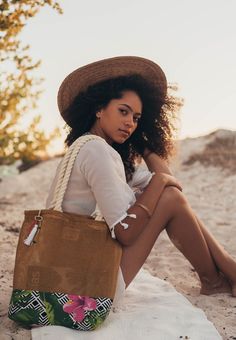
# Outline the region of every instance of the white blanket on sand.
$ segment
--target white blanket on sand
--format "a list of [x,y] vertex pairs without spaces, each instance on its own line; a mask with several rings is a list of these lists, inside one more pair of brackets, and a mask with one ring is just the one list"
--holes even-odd
[[184,339],[187,335],[187,339],[196,340],[217,340],[222,339],[212,323],[208,321],[203,311],[195,307],[184,297],[175,290],[169,283],[152,276],[146,270],[141,270],[136,278],[127,290],[125,296],[118,307],[114,309],[101,327],[95,331],[87,332],[77,331],[58,326],[49,326],[32,329],[32,340],[142,340],[171,340]]

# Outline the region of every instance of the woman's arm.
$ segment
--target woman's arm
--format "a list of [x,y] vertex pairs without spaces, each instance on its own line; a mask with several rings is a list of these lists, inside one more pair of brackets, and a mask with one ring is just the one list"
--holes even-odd
[[[172,185],[178,186],[177,180],[172,176],[162,173],[158,173],[154,175],[142,194],[139,195],[137,199],[125,179],[125,172],[122,177],[117,168],[117,164],[110,152],[110,146],[100,140],[93,140],[86,143],[81,149],[75,162],[76,171],[83,175],[94,196],[95,200],[111,231],[112,237],[115,235],[120,243],[126,245],[132,244],[145,227],[149,219],[147,212],[141,207],[134,203],[139,203],[147,207],[151,214],[152,214],[165,186]],[[131,216],[127,216],[127,214],[136,214],[136,219]],[[120,158],[121,166],[122,162]]]
[[155,172],[155,174],[141,195],[137,199],[136,203],[128,210],[128,214],[136,214],[136,219],[126,217],[122,222],[126,223],[130,226],[125,230],[120,223],[115,226],[115,231],[116,237],[122,244],[127,245],[131,245],[139,235],[142,231],[145,226],[148,222],[149,218],[146,211],[141,207],[136,204],[140,203],[148,208],[149,212],[152,214],[158,202],[163,191],[166,186],[174,186],[182,191],[181,185],[178,181],[173,175],[165,160],[161,159],[157,154],[147,149],[145,149],[143,157],[148,167],[151,172]]
[[[172,176],[164,173],[159,173],[154,175],[142,194],[139,195],[136,202],[127,210],[128,214],[136,214],[136,219],[132,218],[128,216],[114,226],[114,229],[116,237],[121,244],[128,246],[132,244],[137,238],[143,230],[148,222],[149,221],[149,217],[147,213],[143,208],[136,204],[140,203],[146,207],[150,213],[152,215],[157,204],[163,191],[166,186],[175,186],[181,190],[181,187],[177,180]],[[124,228],[124,224],[126,224],[127,228]]]
[[168,174],[173,176],[173,174],[168,166],[167,162],[155,153],[153,152],[151,152],[147,149],[145,149],[143,156],[143,158],[148,168],[151,172],[160,173],[160,172]]

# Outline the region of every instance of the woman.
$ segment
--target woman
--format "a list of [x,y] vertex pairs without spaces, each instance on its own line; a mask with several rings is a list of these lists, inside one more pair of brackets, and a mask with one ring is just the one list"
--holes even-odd
[[[198,273],[201,284],[200,293],[207,295],[228,292],[236,297],[236,263],[206,229],[204,225],[195,215],[182,191],[181,185],[171,172],[166,161],[172,149],[171,141],[173,134],[172,119],[176,103],[167,94],[167,85],[165,75],[158,65],[147,59],[136,57],[118,57],[103,60],[87,65],[72,72],[61,85],[58,96],[58,105],[63,118],[71,128],[65,143],[69,146],[78,138],[89,133],[98,136],[102,139],[90,141],[83,146],[76,159],[63,202],[63,210],[79,214],[91,215],[98,219],[104,218],[110,228],[112,237],[117,239],[122,246],[122,255],[116,293],[116,300],[120,297],[143,265],[160,233],[165,229],[170,239],[189,261]],[[139,157],[143,158],[149,170],[143,169],[136,161]],[[53,184],[46,204],[49,206],[54,188]]]

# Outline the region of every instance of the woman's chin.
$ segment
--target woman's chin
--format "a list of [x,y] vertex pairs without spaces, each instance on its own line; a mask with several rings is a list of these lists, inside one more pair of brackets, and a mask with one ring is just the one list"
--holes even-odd
[[119,144],[123,144],[128,138],[129,137],[116,137],[118,138],[114,139],[114,142]]

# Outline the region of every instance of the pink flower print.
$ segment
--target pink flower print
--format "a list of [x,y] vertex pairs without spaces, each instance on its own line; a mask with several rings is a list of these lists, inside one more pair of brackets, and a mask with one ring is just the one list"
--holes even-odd
[[68,313],[72,313],[74,320],[77,321],[82,322],[85,317],[85,311],[88,311],[95,310],[97,306],[96,300],[87,296],[69,295],[68,296],[70,300],[66,303],[64,304],[63,308],[64,312]]

